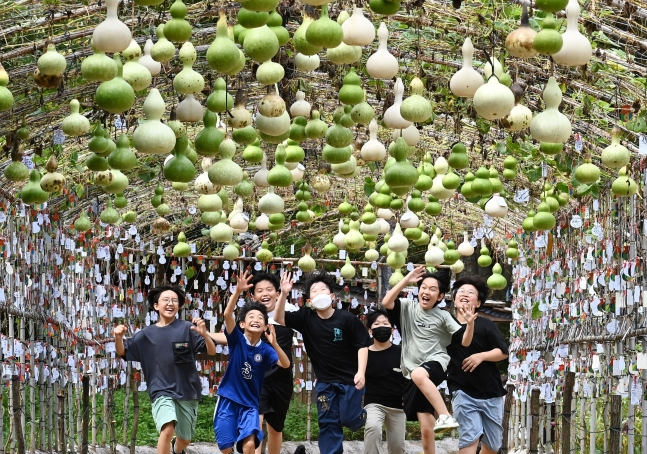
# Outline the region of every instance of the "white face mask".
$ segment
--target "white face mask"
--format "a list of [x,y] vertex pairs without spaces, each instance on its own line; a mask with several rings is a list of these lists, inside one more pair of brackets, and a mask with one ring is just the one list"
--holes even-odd
[[330,307],[332,303],[331,295],[327,294],[319,294],[311,300],[312,306],[317,310],[324,310]]

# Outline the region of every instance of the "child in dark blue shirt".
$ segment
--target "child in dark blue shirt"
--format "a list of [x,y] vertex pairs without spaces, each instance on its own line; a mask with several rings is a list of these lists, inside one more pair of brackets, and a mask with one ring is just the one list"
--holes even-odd
[[[217,443],[222,454],[230,454],[235,444],[238,453],[253,454],[263,438],[258,411],[259,399],[266,370],[277,365],[286,368],[290,366],[290,360],[282,349],[278,346],[273,325],[268,325],[268,317],[266,307],[259,303],[246,303],[239,312],[239,325],[241,330],[236,329],[234,311],[237,302],[241,294],[251,287],[250,281],[251,277],[246,270],[243,275],[238,277],[237,286],[224,311],[225,333],[228,343],[230,360],[218,390],[219,397],[214,416],[214,430]],[[264,332],[269,343],[261,342],[261,336]]]

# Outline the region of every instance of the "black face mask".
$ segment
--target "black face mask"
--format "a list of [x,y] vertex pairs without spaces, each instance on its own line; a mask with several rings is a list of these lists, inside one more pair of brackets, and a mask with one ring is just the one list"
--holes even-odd
[[378,327],[372,329],[372,335],[375,340],[382,343],[387,342],[390,338],[392,334],[392,328],[390,327]]

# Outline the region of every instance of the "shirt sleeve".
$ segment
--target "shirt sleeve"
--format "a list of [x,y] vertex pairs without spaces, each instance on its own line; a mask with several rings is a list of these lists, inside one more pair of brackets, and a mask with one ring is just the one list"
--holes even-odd
[[394,308],[386,311],[388,315],[392,324],[396,325],[399,330],[402,331],[401,320],[401,298],[396,298],[394,302]]
[[193,349],[195,353],[206,353],[207,349],[205,339],[195,331],[190,329],[189,326],[189,331],[192,339]]
[[358,318],[353,315],[349,313],[351,316],[349,319],[350,330],[353,336],[353,344],[358,350],[365,347],[368,347],[373,344],[371,339],[366,328]]
[[[508,346],[500,332],[496,326],[491,320],[487,320],[487,333],[488,339],[491,349],[499,348],[504,354],[509,355]],[[485,319],[482,320],[485,321]]]
[[293,329],[303,333],[306,321],[307,316],[306,311],[312,311],[308,307],[302,306],[299,310],[291,312],[286,312],[284,316],[285,318],[285,326]]
[[279,360],[278,354],[277,353],[273,347],[267,344],[262,344],[267,346],[267,354],[263,356],[265,356],[265,366],[266,370],[272,369],[277,366],[277,364]]
[[244,342],[244,335],[241,330],[236,327],[233,329],[233,333],[228,333],[225,325],[224,333],[226,337],[228,344],[229,350],[231,350],[237,346],[242,342]]
[[139,341],[142,337],[137,334],[132,338],[124,340],[124,347],[126,351],[124,357],[125,361],[132,361],[141,362],[140,358],[139,345]]
[[440,311],[441,309],[444,313],[443,315],[446,329],[448,333],[452,335],[458,332],[462,327],[451,315],[448,311],[439,308]]

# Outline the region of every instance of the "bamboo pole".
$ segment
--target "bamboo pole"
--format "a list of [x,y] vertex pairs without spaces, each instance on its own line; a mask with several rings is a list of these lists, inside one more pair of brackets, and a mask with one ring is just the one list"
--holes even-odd
[[96,407],[97,401],[96,397],[98,384],[97,378],[97,374],[93,373],[91,377],[91,418],[92,436],[91,443],[94,451],[96,450],[97,444],[97,424],[96,413],[97,409]]
[[596,429],[597,423],[597,410],[596,399],[592,398],[589,406],[590,410],[590,419],[589,417],[590,425],[589,448],[589,454],[596,454],[596,443],[597,433]]
[[621,443],[621,415],[622,397],[619,395],[612,395],[611,398],[610,423],[609,444],[608,454],[620,454],[621,450],[620,441]]
[[14,430],[14,439],[16,440],[17,448],[17,454],[25,454],[25,443],[23,431],[23,426],[21,423],[21,419],[23,415],[22,406],[20,403],[20,379],[18,375],[13,375],[11,381],[11,393],[13,396],[14,406],[13,410]]
[[[584,453],[586,449],[586,439],[587,437],[585,420],[586,422],[586,401],[582,393],[580,396],[580,425],[579,423],[580,429],[579,437],[580,445],[580,452]],[[591,414],[591,419],[595,417],[595,414]]]
[[[647,401],[643,397],[641,406],[642,410],[641,412],[642,418],[642,426],[641,453],[647,453]],[[643,380],[647,380],[647,370],[643,370],[641,375],[642,375]],[[643,352],[645,352],[647,347],[647,343],[644,339],[642,342],[643,348]]]
[[125,395],[123,411],[123,415],[122,440],[122,445],[127,445],[128,426],[129,404],[131,388],[132,362],[128,361],[127,363],[126,376]]
[[84,374],[82,380],[82,427],[81,450],[80,449],[81,454],[88,454],[88,442],[89,420],[89,399],[90,377],[86,374]]
[[116,454],[116,422],[114,419],[114,394],[115,378],[111,376],[108,382],[108,403],[109,411],[108,409],[109,425],[109,436],[110,454]]
[[133,421],[131,433],[130,454],[135,454],[136,452],[137,436],[139,419],[140,413],[139,398],[138,383],[134,381],[133,386]]
[[64,388],[62,387],[58,391],[58,401],[57,424],[58,430],[57,434],[58,448],[59,454],[67,454],[67,445],[65,435],[65,395]]
[[530,409],[531,419],[531,425],[529,441],[529,454],[537,454],[538,450],[539,438],[539,425],[540,421],[539,408],[540,408],[539,401],[539,397],[540,393],[539,389],[533,389],[531,393]]
[[504,403],[503,431],[503,437],[501,451],[502,449],[502,454],[507,454],[508,450],[510,434],[510,427],[511,411],[513,400],[513,394],[515,389],[515,385],[509,384],[507,386],[507,392]]
[[572,408],[572,398],[575,376],[575,372],[567,372],[563,390],[562,399],[561,435],[561,452],[564,454],[570,454],[571,432]]
[[74,426],[75,428],[74,411],[75,407],[74,392],[74,386],[70,377],[67,383],[67,401],[68,419],[66,425],[66,430],[65,435],[68,440],[69,450],[75,453],[75,447],[76,443],[75,438],[75,433]]
[[[306,441],[311,442],[311,402],[312,390],[307,390],[307,410],[306,433]],[[308,356],[307,359],[307,381],[311,381],[312,374],[312,370],[311,363]]]

